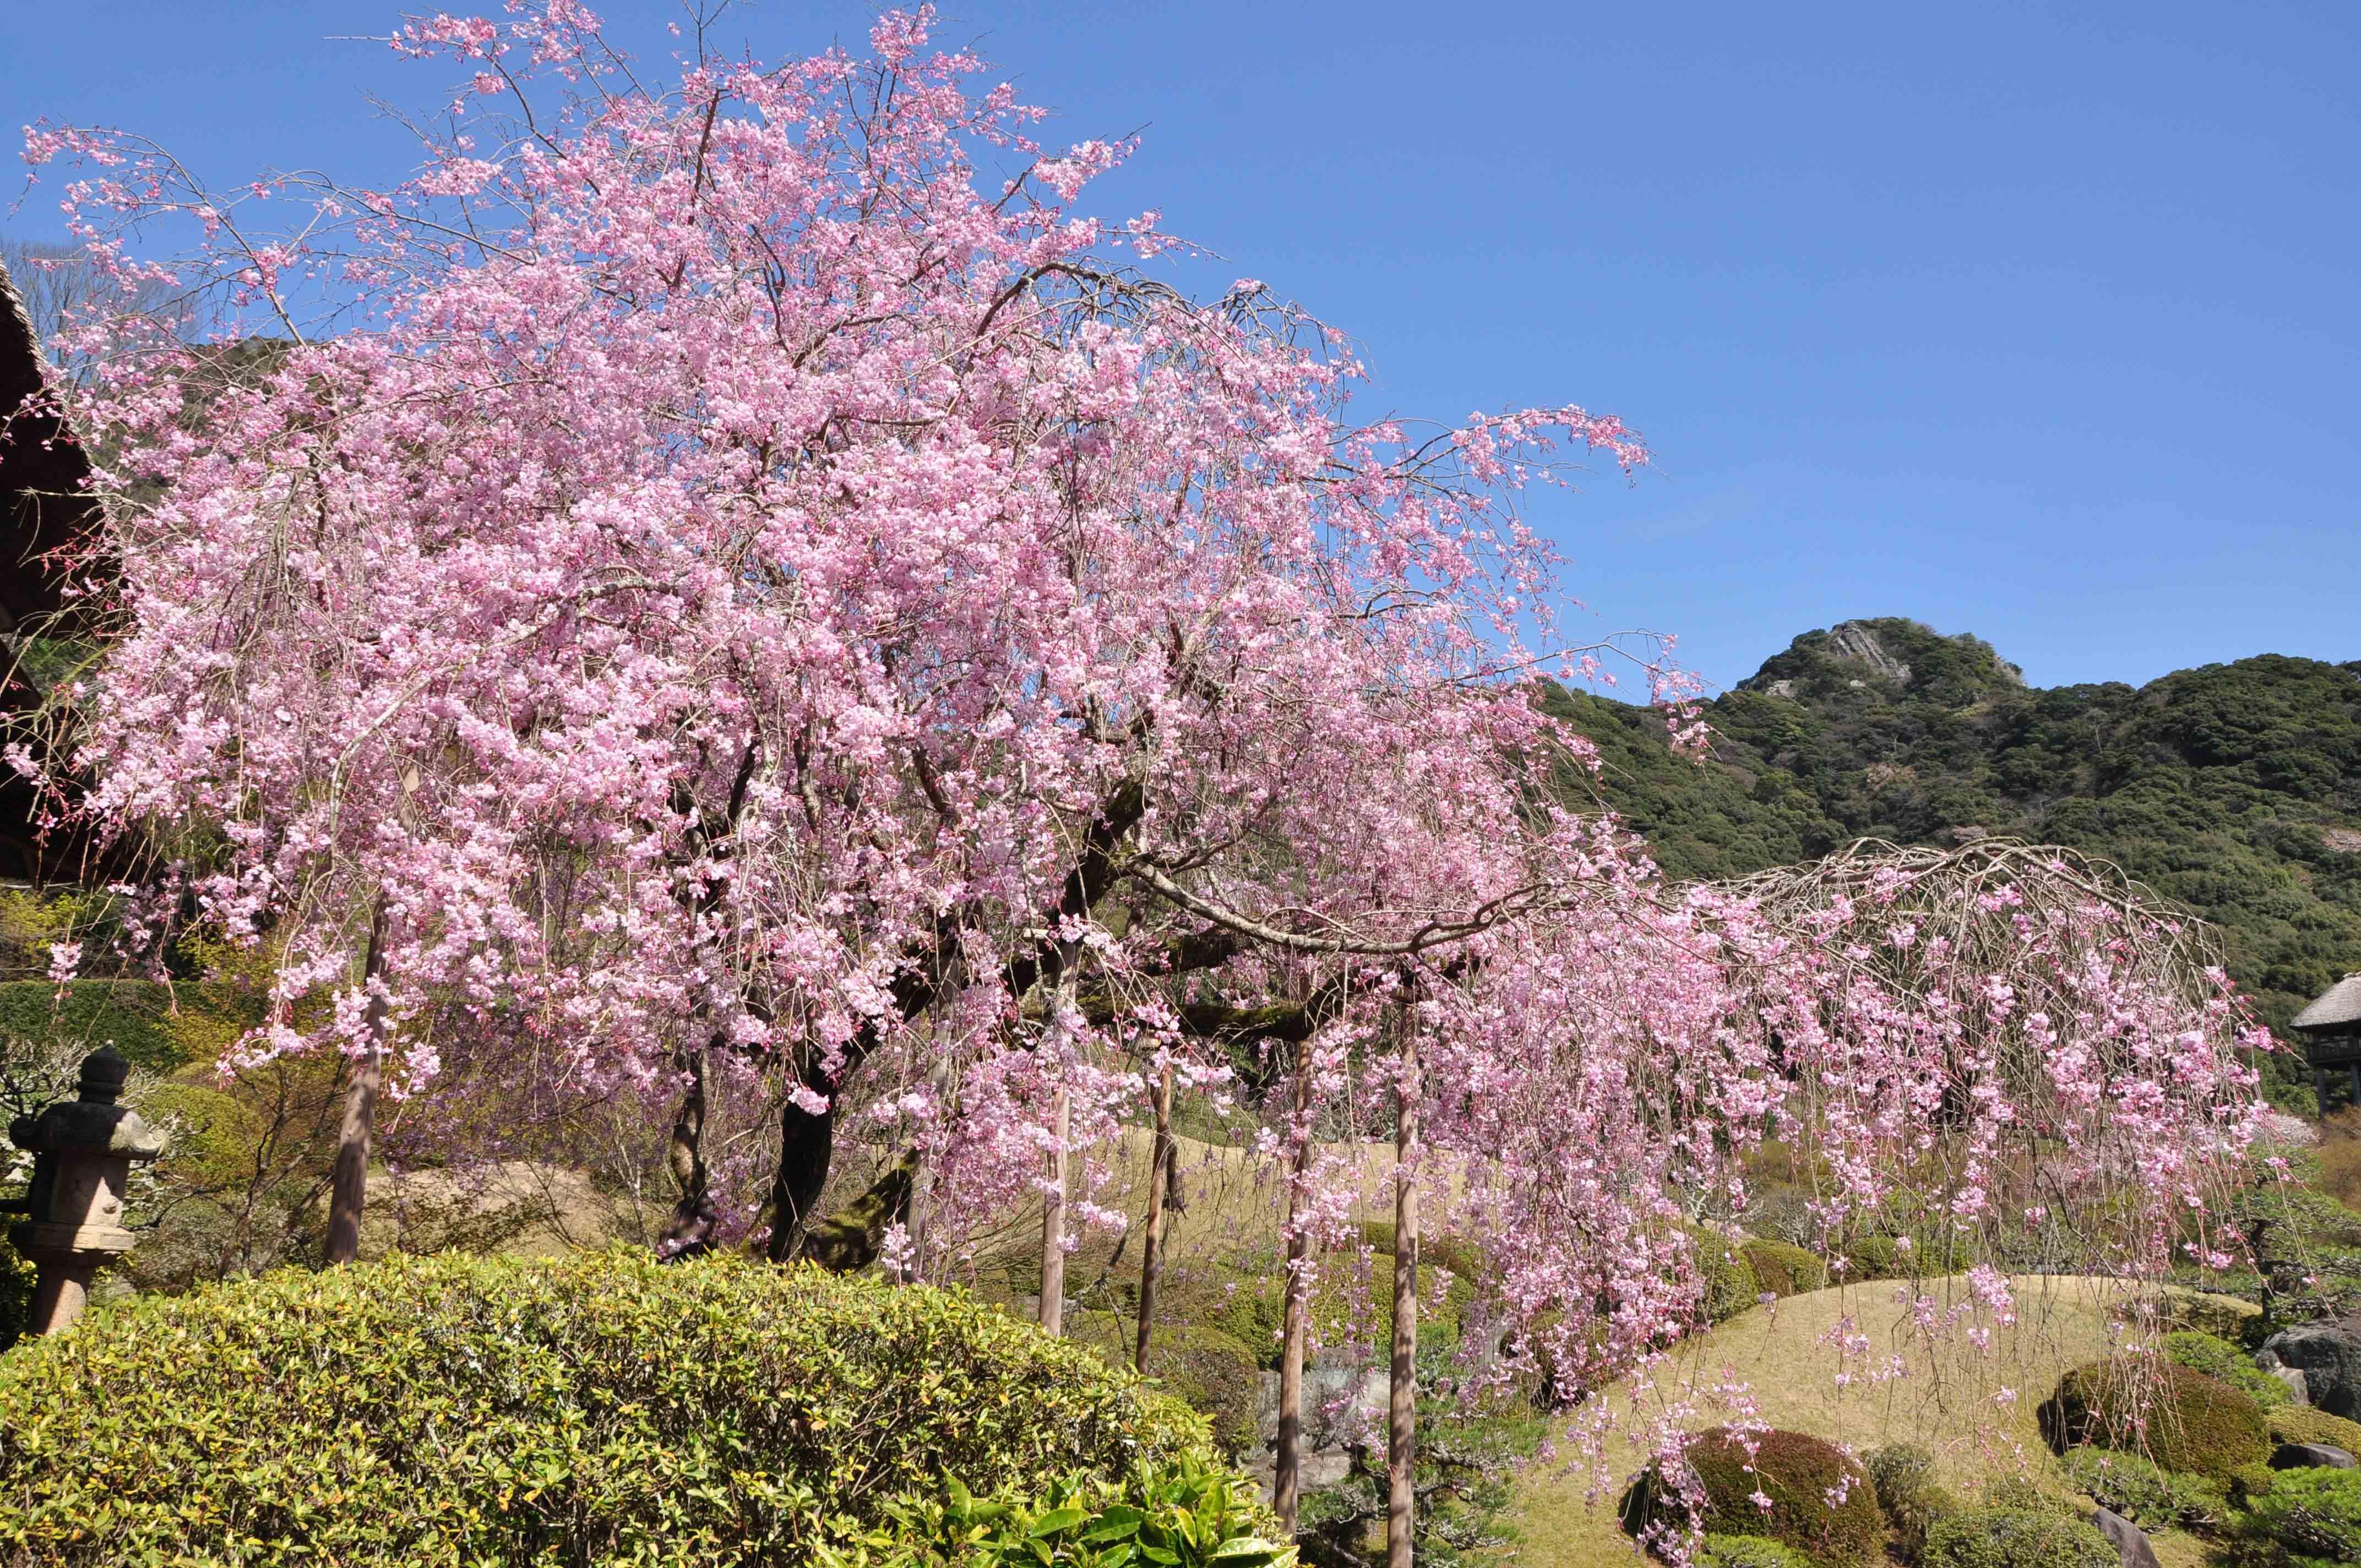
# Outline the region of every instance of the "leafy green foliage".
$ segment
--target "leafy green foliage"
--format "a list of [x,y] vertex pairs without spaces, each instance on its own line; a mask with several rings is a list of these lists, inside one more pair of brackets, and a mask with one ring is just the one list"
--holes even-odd
[[1185,1457],[1168,1465],[1142,1465],[1118,1484],[1091,1475],[1060,1479],[1033,1498],[1013,1501],[979,1499],[954,1478],[942,1497],[890,1503],[891,1524],[842,1546],[822,1544],[813,1560],[819,1568],[1287,1568],[1297,1560],[1294,1549],[1279,1541],[1279,1523],[1235,1475]]
[[2145,1454],[2167,1470],[2191,1472],[2225,1481],[2240,1465],[2268,1458],[2271,1445],[2261,1408],[2250,1396],[2228,1383],[2168,1361],[2120,1356],[2070,1370],[2039,1413],[2045,1434],[2061,1450],[2083,1444]]
[[2271,1437],[2279,1443],[2317,1443],[2338,1447],[2361,1456],[2361,1423],[2312,1408],[2290,1404],[2267,1412],[2267,1423]]
[[26,1343],[0,1362],[0,1557],[59,1563],[326,1562],[368,1563],[658,1561],[680,1565],[807,1561],[822,1543],[855,1543],[891,1524],[890,1505],[941,1496],[951,1478],[987,1497],[1028,1496],[1081,1475],[1119,1480],[1141,1463],[1214,1463],[1202,1420],[1090,1354],[957,1294],[718,1257],[666,1267],[628,1252],[533,1262],[447,1255],[254,1279],[180,1298],[146,1297],[93,1313],[71,1335]]
[[2165,1470],[2137,1454],[2085,1447],[2070,1450],[2062,1458],[2067,1479],[2100,1505],[2149,1530],[2214,1523],[2225,1512],[2225,1498],[2221,1484]]
[[2239,1568],[2312,1568],[2316,1564],[2361,1562],[2361,1471],[2302,1467],[2276,1473],[2267,1492],[2249,1496],[2246,1511],[2235,1521],[2235,1534],[2223,1557]]
[[1810,1558],[1778,1541],[1762,1537],[1708,1532],[1696,1559],[1705,1568],[1814,1568]]
[[[1729,877],[1820,855],[1862,836],[1947,846],[1978,830],[2070,846],[2105,859],[2224,928],[2231,972],[2276,1030],[2361,955],[2361,665],[2269,655],[2173,673],[2136,690],[2121,683],[2028,690],[1987,645],[1889,617],[1806,634],[1706,710],[1717,735],[1713,760],[1700,767],[1670,753],[1660,715],[1592,696],[1552,691],[1546,704],[1599,746],[1605,773],[1595,787],[1569,769],[1565,788],[1576,800],[1602,796],[1647,835],[1658,861],[1675,877]],[[1863,632],[1888,656],[1884,666],[1864,656]]]
[[0,1224],[0,1351],[5,1351],[20,1339],[30,1320],[30,1311],[37,1273],[32,1263],[18,1253],[5,1236],[6,1225]]
[[1964,1510],[1938,1521],[1929,1530],[1918,1568],[2120,1568],[2116,1549],[2091,1523],[2053,1513],[2026,1509],[1988,1508]]
[[[1208,1420],[1217,1448],[1231,1457],[1244,1453],[1255,1442],[1260,1387],[1257,1358],[1241,1341],[1220,1329],[1188,1323],[1159,1324],[1151,1336],[1147,1375]],[[1129,1366],[1136,1350],[1136,1319],[1111,1312],[1085,1312],[1073,1322],[1069,1337],[1098,1353],[1112,1366]]]
[[[1698,1433],[1686,1455],[1702,1484],[1705,1530],[1773,1539],[1833,1568],[1866,1562],[1883,1541],[1884,1523],[1874,1490],[1862,1468],[1832,1444],[1799,1432],[1774,1431],[1757,1434],[1755,1453],[1750,1457],[1743,1438],[1725,1427]],[[1652,1472],[1642,1475],[1622,1500],[1624,1526],[1636,1535],[1655,1522],[1682,1523],[1678,1494]],[[1752,1500],[1758,1491],[1771,1501],[1767,1511]]]
[[2292,1392],[2286,1384],[2257,1366],[2251,1357],[2238,1346],[2212,1334],[2184,1331],[2166,1334],[2162,1347],[2167,1360],[2234,1385],[2254,1398],[2266,1412],[2294,1403]]

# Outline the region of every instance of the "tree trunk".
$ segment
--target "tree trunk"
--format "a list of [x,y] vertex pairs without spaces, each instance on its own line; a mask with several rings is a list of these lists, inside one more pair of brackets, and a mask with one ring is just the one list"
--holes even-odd
[[1162,1262],[1162,1229],[1164,1224],[1166,1188],[1171,1178],[1177,1152],[1170,1126],[1174,1086],[1174,1069],[1168,1053],[1154,1104],[1156,1119],[1146,1214],[1143,1228],[1143,1250],[1135,1366],[1143,1376],[1147,1373],[1155,1316],[1155,1297]]
[[1044,1205],[1038,1323],[1052,1335],[1061,1334],[1065,1260],[1065,1210],[1067,1199],[1068,1164],[1066,1146],[1070,1126],[1070,1094],[1062,1081],[1056,1091],[1053,1131],[1055,1142],[1049,1156],[1049,1184]]
[[1411,1568],[1414,1514],[1413,1464],[1416,1420],[1414,1361],[1417,1337],[1419,1212],[1414,1168],[1422,1086],[1417,1028],[1406,1015],[1402,1020],[1397,1100],[1397,1144],[1393,1323],[1389,1406],[1387,1568]]
[[1311,1252],[1303,1212],[1306,1182],[1311,1157],[1311,1132],[1305,1122],[1312,1090],[1309,1045],[1300,1048],[1290,1135],[1297,1139],[1290,1154],[1287,1205],[1288,1266],[1283,1289],[1282,1349],[1274,1478],[1273,1506],[1287,1536],[1292,1539],[1297,1528],[1301,1467],[1301,1388],[1308,1332],[1308,1296],[1305,1277]]
[[375,1101],[381,1089],[388,1010],[385,999],[375,988],[383,971],[386,916],[386,900],[381,893],[373,905],[363,981],[370,988],[364,1016],[366,1042],[362,1057],[353,1064],[334,1163],[324,1260],[330,1266],[352,1262],[357,1254],[366,1197],[367,1172],[371,1148]]
[[[772,1197],[773,1224],[766,1250],[770,1261],[783,1264],[794,1255],[806,1223],[813,1216],[826,1184],[832,1158],[834,1103],[831,1092],[828,1108],[815,1116],[789,1099],[781,1111],[781,1156],[774,1176]],[[815,1091],[830,1093],[826,1087]]]
[[658,1246],[659,1255],[671,1260],[695,1257],[709,1250],[717,1217],[711,1203],[708,1171],[702,1146],[707,1113],[707,1083],[711,1054],[706,1047],[681,1050],[676,1060],[686,1081],[669,1140],[668,1163],[678,1194],[673,1216]]

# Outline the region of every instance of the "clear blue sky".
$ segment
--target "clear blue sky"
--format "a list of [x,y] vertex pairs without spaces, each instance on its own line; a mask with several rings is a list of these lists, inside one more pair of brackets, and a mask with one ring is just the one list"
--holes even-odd
[[[2040,685],[2155,674],[2265,651],[2361,659],[2361,5],[2140,1],[2054,5],[1195,4],[1187,7],[954,0],[942,33],[979,43],[1073,139],[1146,129],[1137,161],[1100,189],[1110,210],[1160,206],[1168,227],[1222,251],[1221,277],[1257,276],[1359,336],[1378,372],[1376,408],[1452,418],[1511,402],[1575,400],[1629,418],[1657,447],[1663,470],[1630,490],[1609,477],[1532,510],[1575,561],[1570,581],[1601,627],[1679,631],[1686,663],[1720,683],[1738,680],[1801,630],[1889,612],[1986,636]],[[46,115],[141,128],[223,181],[274,166],[313,166],[376,184],[407,169],[410,148],[363,94],[432,107],[448,74],[333,35],[385,34],[400,6],[336,0],[7,0],[0,7],[0,122]],[[863,36],[867,6],[774,3],[733,10],[722,29],[772,56]],[[668,0],[608,0],[610,30],[644,57],[667,51]],[[20,236],[54,234],[45,194],[0,223]]]

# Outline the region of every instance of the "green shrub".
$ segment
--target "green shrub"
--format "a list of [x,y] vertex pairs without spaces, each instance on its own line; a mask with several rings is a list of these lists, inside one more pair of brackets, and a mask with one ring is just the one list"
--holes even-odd
[[2273,1488],[2278,1473],[2263,1463],[2252,1463],[2238,1467],[2230,1479],[2230,1494],[2232,1500],[2241,1507],[2251,1507],[2251,1499],[2269,1493]]
[[2293,1394],[2285,1383],[2257,1366],[2249,1355],[2237,1345],[2214,1334],[2182,1330],[2166,1334],[2162,1343],[2163,1354],[2172,1363],[2227,1382],[2244,1390],[2267,1411],[2294,1404]]
[[2315,1564],[2361,1562],[2361,1471],[2312,1467],[2278,1472],[2268,1492],[2250,1497],[2246,1511],[2236,1519],[2235,1538],[2226,1557],[2249,1568],[2310,1568]]
[[1742,1245],[1701,1227],[1684,1227],[1693,1245],[1693,1262],[1702,1286],[1700,1300],[1708,1321],[1716,1324],[1758,1305],[1761,1289]]
[[977,1499],[954,1479],[940,1498],[895,1503],[888,1508],[893,1522],[844,1550],[823,1544],[814,1560],[819,1568],[935,1568],[948,1562],[968,1568],[1037,1568],[1048,1562],[1068,1568],[1287,1568],[1295,1562],[1295,1549],[1279,1543],[1280,1527],[1242,1479],[1223,1470],[1183,1460],[1168,1465],[1143,1465],[1121,1484],[1086,1475],[1056,1482],[1037,1497],[1015,1501]]
[[1987,1510],[2028,1511],[2080,1519],[2087,1513],[2079,1498],[2069,1497],[2059,1491],[2046,1487],[2026,1474],[2011,1472],[1990,1476],[1982,1487],[1983,1505]]
[[1757,1536],[1708,1533],[1695,1560],[1705,1568],[1815,1568],[1810,1558],[1775,1541]]
[[1883,1512],[1900,1540],[1905,1558],[1915,1559],[1923,1548],[1927,1533],[1936,1520],[1958,1510],[1958,1501],[1935,1480],[1935,1461],[1930,1452],[1916,1444],[1901,1443],[1875,1450],[1866,1456],[1863,1464]]
[[2085,1447],[2068,1451],[2062,1466],[2069,1480],[2100,1505],[2149,1530],[2216,1522],[2224,1511],[2225,1497],[2220,1485],[2194,1476],[2169,1472],[2135,1453],[2118,1453]]
[[8,1225],[0,1223],[0,1351],[5,1351],[21,1338],[28,1322],[37,1274],[34,1266],[15,1250],[5,1234]]
[[692,1565],[810,1560],[821,1545],[885,1527],[891,1503],[939,1496],[952,1478],[986,1496],[1028,1495],[1079,1473],[1120,1480],[1139,1462],[1213,1461],[1203,1420],[1091,1354],[958,1294],[719,1257],[666,1267],[630,1252],[544,1261],[408,1255],[314,1275],[281,1273],[181,1298],[143,1297],[92,1313],[72,1334],[29,1343],[0,1360],[0,1560],[66,1563],[146,1562],[522,1564],[644,1560]]
[[2070,1370],[2039,1413],[2045,1435],[2061,1451],[2082,1444],[2142,1453],[2168,1470],[2194,1472],[2225,1482],[2239,1465],[2268,1458],[2271,1446],[2262,1409],[2251,1397],[2229,1384],[2168,1361],[2120,1355]]
[[1741,1252],[1752,1273],[1760,1289],[1782,1298],[1823,1288],[1828,1281],[1826,1262],[1806,1249],[1773,1240],[1756,1238],[1742,1244]]
[[[1422,1236],[1419,1245],[1421,1266],[1431,1266],[1449,1270],[1456,1278],[1473,1282],[1484,1277],[1486,1266],[1483,1252],[1476,1244],[1447,1234]],[[1361,1239],[1377,1255],[1389,1258],[1396,1255],[1396,1226],[1391,1221],[1361,1221],[1357,1227]]]
[[2290,1405],[2266,1412],[2268,1433],[2278,1443],[2318,1443],[2334,1446],[2361,1456],[2361,1423],[2310,1407]]
[[[1261,1381],[1256,1356],[1237,1338],[1217,1328],[1178,1323],[1156,1328],[1151,1338],[1147,1376],[1207,1419],[1217,1449],[1232,1458],[1243,1453],[1256,1442]],[[1071,1327],[1071,1338],[1094,1350],[1111,1367],[1129,1368],[1136,1352],[1136,1319],[1106,1311],[1082,1314]]]
[[1937,1522],[1929,1531],[1917,1568],[2121,1568],[2117,1550],[2091,1523],[2044,1511],[1989,1508],[1959,1512]]
[[1934,1228],[1905,1237],[1883,1233],[1856,1235],[1833,1251],[1832,1255],[1845,1257],[1847,1265],[1840,1277],[1843,1283],[1853,1284],[1883,1279],[1927,1277],[1960,1272],[1974,1261],[1969,1241],[1948,1228]]
[[[1707,1530],[1766,1538],[1783,1543],[1831,1568],[1863,1563],[1879,1550],[1884,1524],[1873,1488],[1861,1467],[1828,1442],[1801,1433],[1776,1430],[1758,1434],[1756,1454],[1750,1460],[1743,1438],[1726,1427],[1697,1434],[1686,1455],[1702,1485],[1704,1518],[1698,1521]],[[1636,1535],[1653,1526],[1686,1527],[1681,1499],[1661,1476],[1644,1473],[1622,1502],[1625,1527]],[[1772,1501],[1767,1511],[1752,1501],[1758,1490]],[[1831,1505],[1830,1496],[1840,1491],[1843,1500]]]

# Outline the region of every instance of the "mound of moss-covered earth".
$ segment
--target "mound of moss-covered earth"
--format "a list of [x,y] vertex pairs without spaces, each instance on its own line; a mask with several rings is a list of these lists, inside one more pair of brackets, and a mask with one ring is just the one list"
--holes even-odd
[[[1720,879],[1817,857],[1861,838],[1949,847],[1986,833],[2061,844],[2101,857],[2223,927],[2233,975],[2275,1028],[2361,959],[2361,661],[2335,663],[2272,654],[2176,672],[2136,688],[2120,682],[2035,689],[1986,642],[1887,617],[1808,632],[1706,709],[1717,736],[1712,761],[1700,768],[1670,752],[1661,715],[1589,695],[1552,690],[1549,705],[1599,746],[1607,770],[1596,789],[1645,834],[1668,875]],[[1568,771],[1567,792],[1586,798],[1593,790]]]
[[827,1552],[926,1546],[972,1526],[940,1510],[970,1496],[1081,1505],[1136,1529],[1152,1527],[1159,1497],[1193,1514],[1213,1508],[1232,1538],[1268,1533],[1269,1520],[1215,1456],[1203,1419],[1075,1344],[1051,1338],[961,1294],[719,1257],[668,1267],[620,1250],[554,1261],[411,1256],[311,1275],[290,1271],[176,1298],[146,1297],[93,1312],[70,1334],[23,1343],[0,1361],[0,1563],[663,1563],[685,1565],[820,1561]]

